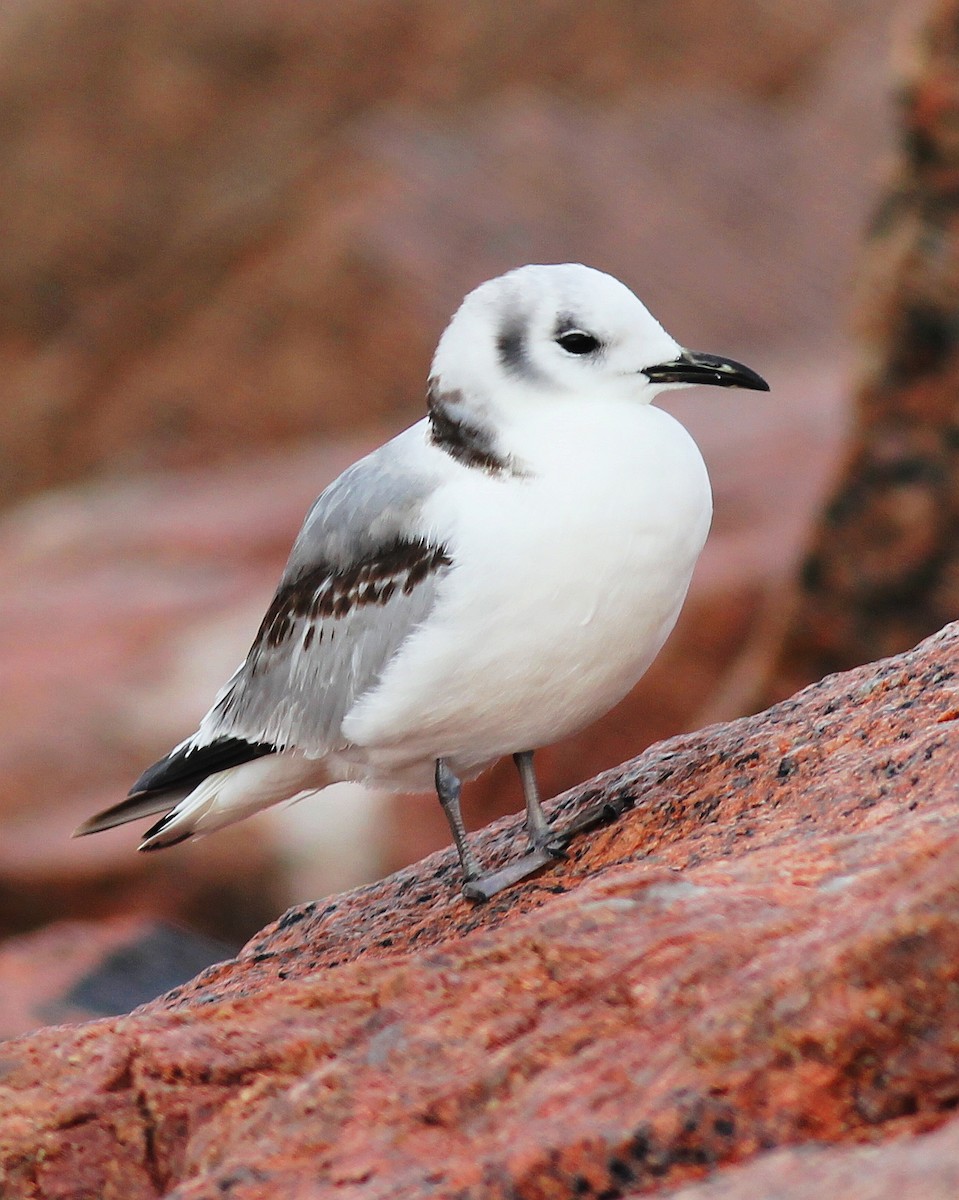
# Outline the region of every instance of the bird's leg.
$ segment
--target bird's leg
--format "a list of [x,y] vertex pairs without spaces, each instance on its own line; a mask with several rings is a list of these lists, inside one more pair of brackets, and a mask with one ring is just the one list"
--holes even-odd
[[556,849],[546,849],[550,839],[550,830],[536,798],[535,806],[545,831],[542,845],[535,843],[530,853],[497,871],[483,874],[476,859],[469,846],[460,808],[461,783],[441,757],[436,762],[435,780],[437,793],[451,830],[460,860],[463,877],[463,894],[467,899],[477,902],[486,901],[505,889],[539,871],[557,855]]
[[523,789],[526,811],[526,825],[531,847],[534,851],[541,851],[552,857],[566,858],[563,848],[564,839],[553,830],[543,811],[533,763],[533,750],[514,753],[513,758],[520,776]]
[[478,862],[469,846],[460,806],[461,782],[450,769],[443,758],[437,758],[435,770],[435,785],[438,797],[451,830],[459,857],[465,886],[482,875]]

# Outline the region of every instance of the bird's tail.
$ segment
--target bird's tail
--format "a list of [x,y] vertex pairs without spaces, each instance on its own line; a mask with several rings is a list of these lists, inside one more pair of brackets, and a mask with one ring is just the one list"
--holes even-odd
[[155,792],[135,791],[126,799],[88,820],[76,830],[74,836],[82,836],[159,813],[165,814],[145,834],[139,848],[144,851],[162,849],[192,837],[212,832],[273,805],[325,787],[331,780],[322,760],[312,760],[292,750],[267,754],[209,774],[193,786],[182,785]]
[[182,742],[163,758],[148,768],[136,781],[125,799],[88,819],[75,830],[73,836],[84,836],[106,830],[128,822],[159,813],[168,813],[211,775],[276,752],[276,747],[269,743],[253,742],[234,736],[221,736],[200,745],[195,744],[196,735]]
[[147,831],[138,849],[145,852],[165,848],[192,837],[208,834],[276,804],[322,788],[331,781],[322,760],[312,760],[290,750],[265,756],[210,775]]

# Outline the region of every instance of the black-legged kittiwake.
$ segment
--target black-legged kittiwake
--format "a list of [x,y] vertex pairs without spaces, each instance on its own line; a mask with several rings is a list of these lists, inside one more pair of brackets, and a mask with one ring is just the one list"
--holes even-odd
[[[76,832],[86,834],[161,812],[139,848],[152,851],[225,826],[267,807],[347,778],[404,792],[436,787],[458,850],[468,897],[485,898],[559,854],[563,831],[552,831],[540,805],[532,763],[533,752],[588,725],[624,697],[648,668],[675,623],[711,521],[711,489],[700,451],[680,422],[650,403],[662,391],[697,383],[768,391],[765,380],[737,361],[683,350],[624,284],[592,268],[570,264],[525,266],[479,286],[466,297],[439,341],[428,383],[428,416],[346,470],[320,495],[307,517],[252,647],[195,732],[140,777],[125,800],[88,821]],[[518,863],[485,876],[469,845],[460,812],[460,783],[509,753],[515,757],[525,796],[530,853]]]

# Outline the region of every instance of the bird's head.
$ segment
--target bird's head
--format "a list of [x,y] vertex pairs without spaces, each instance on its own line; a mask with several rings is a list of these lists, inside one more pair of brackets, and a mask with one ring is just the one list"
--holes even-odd
[[698,383],[768,391],[767,383],[751,369],[733,360],[685,350],[664,329],[626,286],[606,273],[578,264],[524,266],[483,284],[466,296],[439,342],[431,370],[431,392],[436,395],[455,395],[479,417],[501,418],[517,407],[557,402],[565,396],[597,401],[605,399],[647,403],[664,390]]

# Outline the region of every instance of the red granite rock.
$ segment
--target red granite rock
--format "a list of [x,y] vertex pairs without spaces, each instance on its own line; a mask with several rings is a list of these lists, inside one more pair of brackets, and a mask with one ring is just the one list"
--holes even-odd
[[55,1022],[80,1021],[120,1013],[153,998],[229,953],[230,947],[187,930],[141,917],[130,916],[98,921],[60,921],[32,933],[5,939],[0,945],[0,1041]]
[[895,1138],[879,1146],[805,1147],[763,1154],[747,1165],[722,1172],[710,1180],[663,1194],[672,1200],[835,1200],[954,1200],[959,1193],[959,1122],[953,1119],[940,1131],[915,1137]]
[[[940,1125],[947,1156],[959,1094],[959,855],[954,770],[959,724],[959,626],[951,626],[909,654],[825,680],[763,714],[674,739],[551,803],[553,818],[563,824],[602,799],[610,808],[601,826],[573,841],[569,859],[478,909],[459,898],[453,853],[438,854],[376,885],[288,912],[240,954],[128,1017],[48,1030],[3,1045],[0,1085],[0,1169],[5,1196],[213,1198],[608,1196],[678,1187],[750,1160],[764,1151],[820,1143],[886,1142],[907,1180],[928,1174],[916,1138]],[[481,858],[494,865],[519,852],[516,818],[498,822],[476,839]],[[756,1197],[745,1168],[741,1190],[717,1194]]]

